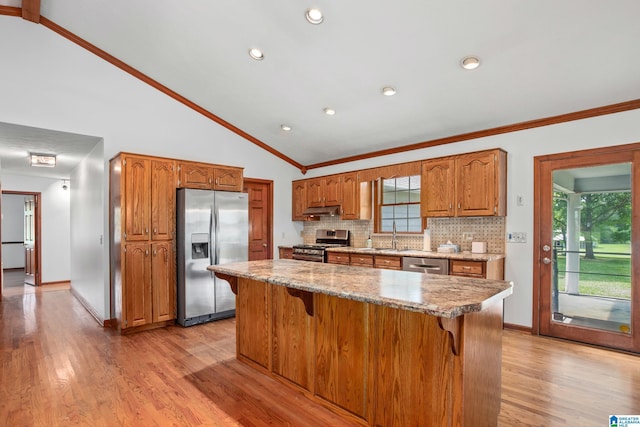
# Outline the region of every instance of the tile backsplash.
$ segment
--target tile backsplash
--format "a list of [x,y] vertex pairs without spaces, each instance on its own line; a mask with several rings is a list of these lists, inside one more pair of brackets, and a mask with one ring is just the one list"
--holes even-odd
[[[505,217],[471,217],[469,218],[429,218],[428,225],[431,235],[431,249],[435,251],[438,245],[446,243],[449,239],[452,243],[460,245],[460,251],[470,251],[472,241],[487,242],[487,252],[492,253],[505,253]],[[391,247],[391,234],[373,234],[373,221],[362,221],[342,220],[338,217],[328,217],[321,217],[319,221],[304,221],[303,236],[303,243],[315,243],[315,233],[317,229],[346,229],[351,231],[351,246],[358,247],[365,247],[367,238],[371,236],[374,247]],[[423,234],[398,234],[398,248],[405,249],[414,249],[421,250],[423,246]]]

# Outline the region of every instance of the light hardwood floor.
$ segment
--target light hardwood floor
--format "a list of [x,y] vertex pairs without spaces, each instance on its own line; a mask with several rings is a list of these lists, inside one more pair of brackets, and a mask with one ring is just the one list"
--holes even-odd
[[[65,287],[39,288],[29,293],[4,295],[0,308],[0,425],[15,426],[297,426],[332,426],[351,425],[323,407],[308,401],[299,393],[235,361],[235,319],[229,319],[189,328],[171,327],[124,336],[102,329]],[[502,408],[498,426],[606,426],[609,414],[640,414],[640,357],[511,331],[504,331]]]

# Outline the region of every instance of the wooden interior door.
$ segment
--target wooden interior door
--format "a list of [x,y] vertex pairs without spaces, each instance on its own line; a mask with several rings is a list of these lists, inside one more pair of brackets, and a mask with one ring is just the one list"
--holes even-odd
[[273,181],[250,179],[244,179],[244,192],[248,193],[249,205],[249,261],[254,260],[273,259],[273,205],[272,201],[273,197]]
[[24,237],[25,259],[25,276],[24,283],[35,286],[36,284],[37,268],[35,244],[36,242],[36,214],[35,210],[36,202],[36,198],[32,195],[27,195],[24,200]]

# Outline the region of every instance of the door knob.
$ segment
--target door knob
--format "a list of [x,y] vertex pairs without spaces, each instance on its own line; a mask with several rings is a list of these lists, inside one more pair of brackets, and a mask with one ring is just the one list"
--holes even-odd
[[263,247],[267,247],[267,244],[265,243],[263,243]]
[[544,245],[542,248],[544,252],[549,252],[551,248],[550,247],[549,245]]
[[547,257],[544,257],[543,259],[543,263],[545,264],[549,264],[551,263],[551,259]]

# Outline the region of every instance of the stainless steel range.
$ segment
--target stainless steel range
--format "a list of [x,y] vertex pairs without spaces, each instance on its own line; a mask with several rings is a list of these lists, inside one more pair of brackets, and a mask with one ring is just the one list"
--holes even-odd
[[292,257],[296,260],[303,260],[317,262],[326,262],[326,249],[330,247],[334,247],[349,246],[349,230],[338,230],[320,229],[316,231],[316,242],[312,244],[293,245]]

